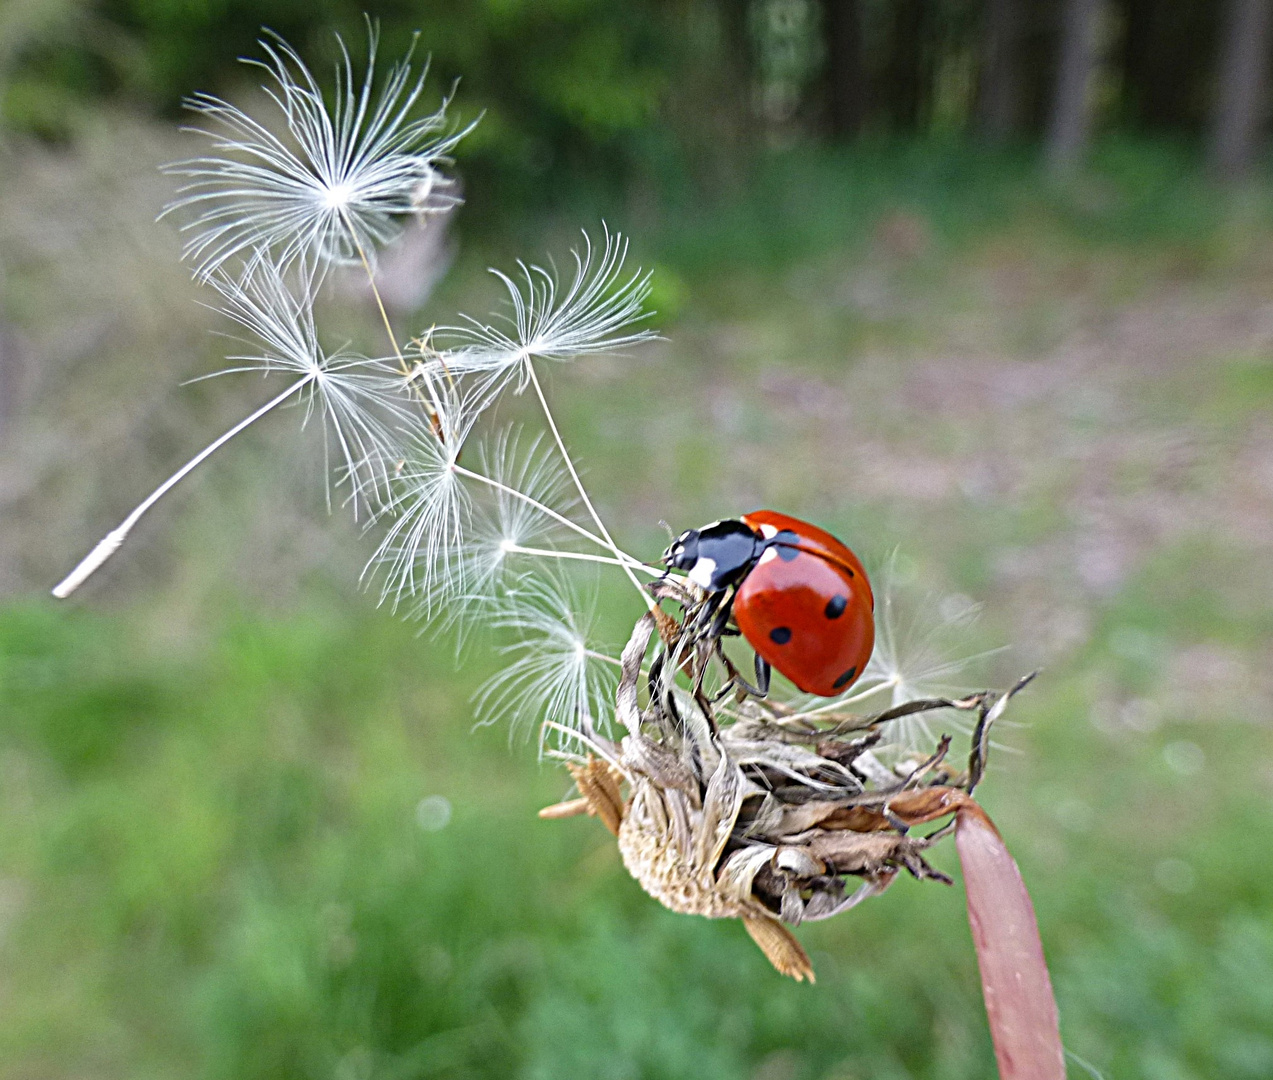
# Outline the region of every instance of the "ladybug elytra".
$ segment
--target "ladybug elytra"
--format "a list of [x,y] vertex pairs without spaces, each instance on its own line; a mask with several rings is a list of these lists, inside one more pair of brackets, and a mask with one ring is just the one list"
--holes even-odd
[[719,636],[731,614],[739,630],[755,651],[760,694],[766,692],[770,667],[775,668],[804,692],[830,697],[838,695],[861,675],[874,645],[873,594],[862,564],[850,549],[825,530],[788,515],[763,510],[684,532],[669,547],[662,558],[670,568],[685,571],[689,579],[705,591],[716,615],[713,624]]

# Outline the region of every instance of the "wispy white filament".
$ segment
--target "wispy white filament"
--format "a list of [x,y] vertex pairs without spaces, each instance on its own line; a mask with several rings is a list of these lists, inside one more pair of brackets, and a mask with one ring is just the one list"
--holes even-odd
[[297,288],[290,287],[276,266],[258,252],[236,279],[220,272],[209,279],[222,298],[222,312],[251,334],[260,351],[231,357],[236,366],[217,373],[286,370],[298,376],[287,388],[218,437],[155,489],[53,590],[55,596],[65,599],[116,552],[139,519],[195,468],[248,427],[294,396],[306,402],[303,424],[316,411],[323,417],[325,437],[335,444],[354,493],[367,485],[358,482],[359,475],[378,466],[393,450],[393,437],[386,420],[401,410],[394,400],[400,383],[382,361],[327,356],[319,344],[312,311],[312,277],[304,273],[297,274]]
[[[527,572],[528,563],[515,557],[525,542],[551,542],[561,535],[574,504],[563,468],[544,450],[542,436],[526,437],[511,425],[477,447],[477,471],[458,466],[458,456],[447,453],[448,440],[440,446],[425,444],[425,460],[434,462],[431,469],[422,470],[414,455],[403,467],[404,476],[396,482],[399,497],[386,510],[397,517],[364,573],[382,572],[382,599],[396,606],[405,599],[412,599],[411,613],[417,618],[438,620],[440,626],[449,626],[495,602],[508,576]],[[431,509],[453,491],[462,494],[467,510],[462,516]],[[429,543],[438,521],[444,525],[440,543]],[[425,521],[432,513],[435,524]]]
[[521,390],[526,386],[531,359],[563,361],[623,348],[654,338],[654,331],[636,326],[651,314],[643,307],[650,291],[650,274],[641,270],[625,273],[624,266],[629,246],[626,238],[607,229],[599,251],[585,232],[582,247],[571,252],[575,270],[569,284],[562,285],[552,270],[519,262],[519,278],[492,269],[507,289],[511,310],[505,326],[481,322],[463,315],[461,324],[437,329],[438,337],[455,341],[458,346],[447,359],[454,372],[480,373],[492,387],[511,379]]
[[485,506],[478,514],[466,550],[463,602],[456,607],[485,606],[498,598],[502,586],[511,578],[535,565],[517,556],[528,550],[525,545],[554,543],[569,532],[560,523],[570,519],[577,503],[563,468],[546,449],[542,434],[527,436],[519,429],[509,425],[479,447],[478,464],[482,474],[499,486],[484,486]]
[[472,501],[458,463],[477,413],[468,409],[460,391],[454,390],[439,417],[443,429],[437,433],[426,423],[416,422],[407,432],[402,457],[397,463],[380,516],[389,522],[380,544],[364,569],[364,577],[382,573],[381,599],[396,608],[401,601],[409,598],[423,602],[423,616],[430,617],[436,605],[444,604],[462,593],[465,565],[462,557],[472,513]]
[[256,252],[241,275],[234,277],[218,271],[208,279],[222,298],[221,312],[252,335],[251,343],[262,346],[262,351],[228,357],[235,365],[206,378],[233,372],[288,370],[307,377],[302,427],[317,413],[322,418],[325,449],[339,461],[338,478],[347,482],[355,517],[368,497],[376,499],[384,495],[389,468],[400,458],[403,437],[398,429],[416,420],[408,396],[392,361],[326,353],[320,343],[314,316],[314,276],[302,261],[294,274],[286,276],[265,252]]
[[528,575],[506,594],[492,620],[493,626],[519,634],[520,640],[502,650],[506,666],[480,688],[475,698],[480,724],[507,722],[514,732],[525,731],[544,720],[577,730],[603,721],[612,711],[614,689],[617,683],[618,661],[591,644],[590,603],[586,603],[566,577],[552,572]]
[[[980,607],[965,598],[941,597],[903,584],[895,552],[885,563],[876,579],[875,648],[861,679],[846,695],[802,709],[796,716],[809,718],[855,706],[870,699],[880,709],[892,708],[914,700],[939,697],[958,698],[972,689],[959,675],[1000,650],[991,649],[969,654],[960,645],[980,613]],[[953,709],[936,713],[917,713],[890,721],[885,730],[885,748],[896,753],[931,752],[935,736],[942,731],[962,731],[970,728],[970,715]]]
[[81,561],[51,592],[56,598],[65,599],[77,589],[117,551],[141,517],[186,476],[218,449],[256,421],[305,387],[310,380],[307,376],[293,384],[212,442],[167,479],[144,500]]
[[402,218],[455,203],[438,169],[467,130],[445,135],[447,102],[425,118],[410,118],[423,90],[426,71],[413,76],[409,55],[391,68],[377,95],[374,85],[377,32],[371,28],[366,73],[359,84],[343,40],[333,105],[329,110],[316,79],[290,46],[276,36],[260,43],[268,59],[244,61],[267,74],[266,92],[277,108],[286,134],[276,132],[234,105],[207,94],[194,97],[188,105],[212,124],[213,131],[198,130],[212,140],[215,154],[168,166],[169,173],[189,178],[165,213],[190,211],[185,255],[204,276],[232,259],[266,247],[283,267],[303,255],[322,261],[349,261],[363,253],[371,259],[376,248],[397,234]]

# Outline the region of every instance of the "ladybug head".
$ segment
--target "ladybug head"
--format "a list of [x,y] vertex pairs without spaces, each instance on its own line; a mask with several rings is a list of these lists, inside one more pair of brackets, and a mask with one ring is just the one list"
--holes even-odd
[[699,559],[699,530],[691,529],[684,532],[670,544],[662,556],[662,560],[670,569],[687,570],[691,569]]

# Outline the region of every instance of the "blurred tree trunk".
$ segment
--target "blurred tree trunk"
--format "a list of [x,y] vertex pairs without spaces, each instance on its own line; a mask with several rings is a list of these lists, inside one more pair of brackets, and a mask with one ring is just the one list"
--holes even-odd
[[1020,45],[1023,19],[1022,0],[987,0],[983,16],[981,40],[981,71],[977,104],[977,123],[982,136],[994,142],[1001,142],[1012,136],[1019,126],[1021,113]]
[[1201,134],[1206,128],[1210,117],[1207,105],[1215,97],[1211,92],[1220,35],[1217,0],[1123,0],[1119,5],[1123,15],[1124,28],[1120,62],[1122,89],[1120,115],[1128,124],[1151,131],[1180,130]]
[[1091,84],[1098,65],[1100,34],[1104,11],[1104,0],[1066,0],[1058,66],[1047,141],[1047,157],[1050,171],[1057,175],[1072,171],[1079,163],[1089,140],[1092,122],[1092,105]]
[[716,0],[724,49],[723,63],[725,79],[730,89],[730,96],[734,106],[742,116],[750,113],[752,81],[755,60],[750,22],[751,0]]
[[1227,179],[1237,179],[1249,170],[1255,156],[1261,123],[1270,28],[1270,0],[1231,0],[1228,22],[1219,57],[1216,101],[1211,134],[1210,161],[1215,173]]
[[826,57],[823,77],[825,108],[826,133],[835,141],[848,141],[860,132],[865,117],[866,101],[861,16],[858,0],[821,0],[821,25]]
[[913,132],[919,128],[931,85],[931,72],[926,62],[928,17],[935,6],[926,0],[891,0],[892,16],[889,47],[884,74],[885,107],[894,128]]

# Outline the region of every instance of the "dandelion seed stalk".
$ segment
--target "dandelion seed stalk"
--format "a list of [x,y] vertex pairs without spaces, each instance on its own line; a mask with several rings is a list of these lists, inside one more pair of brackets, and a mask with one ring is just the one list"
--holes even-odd
[[641,571],[654,577],[660,577],[664,574],[662,570],[637,561],[626,555],[621,559],[565,550],[536,548],[509,543],[502,546],[506,552],[548,559],[559,559],[592,562],[598,564],[626,567]]
[[67,598],[107,561],[117,551],[141,517],[183,479],[209,457],[243,431],[300,391],[314,379],[306,375],[224,433],[198,453],[160,485],[145,499],[113,530],[51,591],[59,599]]
[[525,363],[529,379],[535,391],[551,433],[578,492],[587,509],[597,526],[605,542],[621,565],[631,583],[641,596],[648,609],[653,611],[655,602],[638,580],[627,560],[628,556],[617,547],[602,519],[596,510],[580,478],[569,453],[565,446],[540,384],[532,361],[528,358]]
[[[412,379],[413,372],[408,366],[395,334],[375,278],[374,271],[350,218],[347,208],[342,207],[341,212],[364,270],[388,339],[398,361],[402,375],[408,380]],[[435,434],[441,437],[443,428],[439,418],[442,408],[432,381],[421,366],[420,373],[432,401],[432,405],[420,399]]]
[[553,508],[521,491],[494,478],[455,463],[451,466],[455,474],[488,486],[509,496],[519,500],[558,523],[601,547],[613,549],[613,545]]

